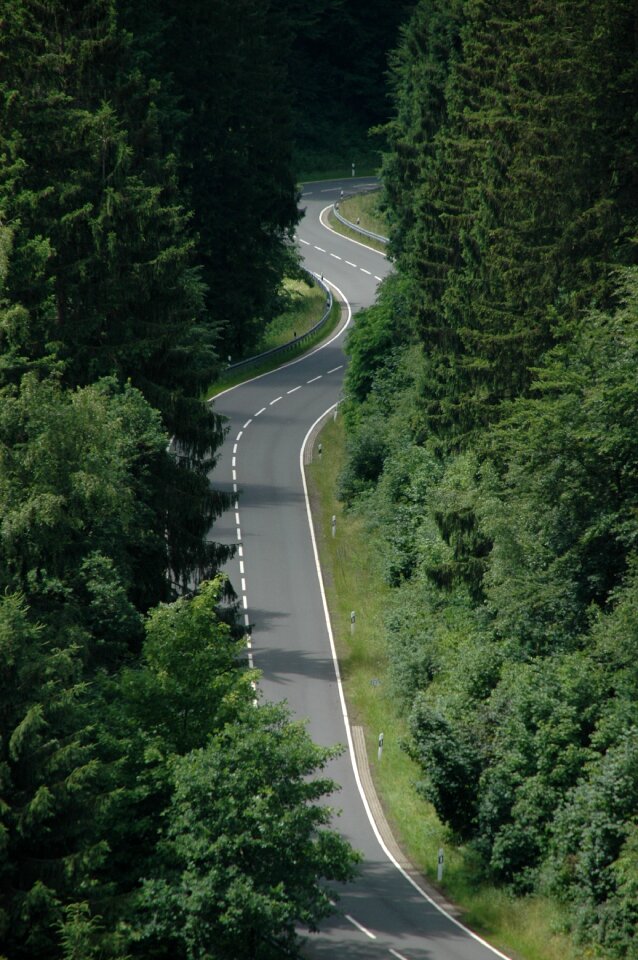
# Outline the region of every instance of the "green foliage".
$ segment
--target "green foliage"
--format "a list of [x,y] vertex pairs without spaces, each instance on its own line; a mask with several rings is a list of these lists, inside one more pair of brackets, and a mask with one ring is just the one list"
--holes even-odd
[[31,374],[24,377],[19,389],[4,389],[0,417],[0,500],[3,520],[0,529],[1,580],[5,588],[23,591],[39,616],[70,622],[74,610],[100,643],[130,642],[140,628],[131,601],[142,599],[161,588],[148,578],[162,576],[157,560],[165,555],[149,476],[155,463],[165,458],[166,437],[157,416],[134,387],[119,388],[114,380],[105,380],[70,393],[52,381],[39,381]]
[[393,691],[409,723],[408,751],[424,771],[418,787],[452,830],[474,848],[486,873],[515,892],[550,894],[568,904],[575,937],[595,942],[605,956],[633,957],[637,891],[632,864],[638,790],[632,746],[636,724],[635,601],[638,495],[636,460],[636,323],[638,306],[635,267],[635,151],[631,145],[637,84],[633,6],[624,0],[593,6],[584,2],[494,5],[478,0],[450,4],[421,0],[402,35],[390,72],[396,114],[386,127],[390,150],[384,161],[385,195],[398,274],[352,337],[346,401],[349,455],[342,492],[375,533],[386,579],[395,589],[386,624]]
[[16,958],[51,956],[56,943],[55,927],[62,919],[62,906],[77,890],[91,891],[93,874],[106,858],[108,847],[96,828],[95,812],[109,804],[109,781],[104,763],[100,759],[95,726],[96,700],[83,677],[81,639],[70,637],[66,647],[30,618],[28,608],[21,596],[6,594],[0,603],[0,732],[0,778],[2,785],[0,824],[2,855],[0,871],[0,933],[5,948]]
[[325,829],[333,817],[329,808],[317,801],[335,788],[332,780],[311,778],[336,752],[312,745],[301,726],[291,723],[282,707],[252,707],[213,738],[205,748],[192,752],[172,765],[173,798],[159,852],[162,866],[160,876],[145,883],[141,900],[148,919],[141,936],[155,948],[162,946],[162,955],[194,958],[206,955],[221,958],[262,958],[298,954],[297,923],[315,930],[317,921],[331,912],[330,889],[319,884],[320,879],[344,881],[351,877],[356,859],[339,835]]

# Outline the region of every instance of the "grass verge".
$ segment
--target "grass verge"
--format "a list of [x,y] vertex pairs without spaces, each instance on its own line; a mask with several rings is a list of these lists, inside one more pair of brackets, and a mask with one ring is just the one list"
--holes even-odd
[[[431,882],[435,880],[438,848],[445,850],[444,891],[462,909],[464,922],[510,957],[522,960],[595,960],[597,954],[575,946],[567,934],[566,913],[555,902],[542,898],[517,898],[481,880],[479,865],[470,848],[454,846],[431,806],[420,798],[413,787],[420,771],[400,747],[406,730],[387,682],[388,655],[385,643],[384,620],[390,592],[378,569],[379,550],[360,515],[345,512],[335,496],[337,479],[345,460],[343,423],[341,419],[330,421],[321,433],[322,455],[307,468],[310,495],[328,601],[351,723],[364,727],[373,780],[392,830],[411,861]],[[381,763],[377,762],[377,736],[384,732],[384,749]],[[351,634],[350,611],[356,612],[355,632]],[[331,535],[331,517],[336,515],[336,537]]]
[[387,245],[359,233],[342,224],[335,216],[331,208],[327,216],[328,222],[331,228],[342,235],[372,248],[385,254]]
[[383,236],[388,236],[389,225],[385,216],[379,208],[381,194],[379,190],[347,197],[340,202],[340,213],[347,219],[355,223],[359,220],[359,225],[363,228]]
[[[272,370],[302,355],[332,333],[339,323],[341,313],[339,302],[334,298],[330,314],[326,322],[315,334],[296,346],[292,347],[283,354],[277,354],[258,363],[235,371],[222,372],[219,378],[210,385],[205,394],[205,399],[212,399],[221,392],[254,377]],[[293,337],[293,332],[299,335],[309,329],[321,319],[325,305],[325,297],[320,288],[315,286],[308,288],[303,283],[299,284],[307,290],[291,309],[272,321],[268,328],[272,341],[267,339],[267,331],[262,342],[271,342],[270,346],[260,346],[260,352],[289,342]],[[307,325],[302,330],[302,322]]]

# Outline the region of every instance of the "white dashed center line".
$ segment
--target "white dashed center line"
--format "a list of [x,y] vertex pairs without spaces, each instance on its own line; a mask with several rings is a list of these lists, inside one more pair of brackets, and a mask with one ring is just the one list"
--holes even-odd
[[338,260],[339,260],[343,259],[339,256],[333,253],[330,253],[330,256]]
[[251,418],[244,424],[243,429],[245,430],[252,422],[252,418]]
[[322,375],[320,375],[307,381],[307,384],[309,384],[313,383],[322,378]]
[[367,270],[364,268],[360,268],[362,272],[370,276],[371,276],[371,271]]
[[382,280],[382,278],[376,275],[374,275],[374,277],[377,281],[381,282]]
[[240,430],[236,439],[238,443],[243,434],[243,430]]
[[300,385],[293,388],[291,390],[287,391],[288,396],[289,395],[295,392],[300,389],[301,389],[301,385]]
[[346,260],[345,263],[350,266],[356,268],[357,266],[356,264]]
[[329,374],[333,373],[337,371],[343,367],[343,365],[340,365],[326,372]]
[[389,952],[398,960],[408,960],[405,957],[393,949],[389,947]]
[[270,401],[270,406],[271,406],[278,402],[282,399],[282,396],[280,396]]
[[376,940],[376,935],[368,930],[361,924],[349,914],[345,914],[345,918],[372,940]]
[[326,251],[326,250],[316,245],[315,244],[315,248],[317,251],[325,253]]
[[301,238],[299,238],[299,242],[305,245],[310,245],[310,242]]
[[262,414],[266,409],[266,407],[262,407],[259,411],[256,412],[254,416],[256,417]]

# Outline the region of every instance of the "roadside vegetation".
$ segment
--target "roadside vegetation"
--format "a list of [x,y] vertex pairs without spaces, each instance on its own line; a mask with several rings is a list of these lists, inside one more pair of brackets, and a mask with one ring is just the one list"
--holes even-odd
[[339,211],[343,217],[365,229],[384,237],[388,237],[389,227],[388,218],[381,205],[383,195],[381,189],[351,196],[346,195],[339,205]]
[[[577,957],[636,958],[638,914],[638,509],[638,298],[635,106],[638,96],[634,2],[615,0],[602,6],[578,0],[501,5],[424,0],[417,4],[391,62],[392,116],[382,174],[395,270],[381,287],[376,305],[358,315],[345,347],[350,356],[344,388],[345,460],[334,491],[347,513],[375,546],[376,571],[386,584],[383,625],[388,695],[403,725],[402,749],[416,766],[415,790],[434,810],[477,887],[494,885],[480,910],[503,901],[513,913],[536,902],[565,928]],[[416,819],[426,833],[430,820],[424,811]],[[463,882],[453,894],[464,903]]]
[[[443,891],[462,911],[462,921],[509,955],[520,960],[583,960],[600,956],[595,950],[584,951],[566,933],[569,919],[567,909],[545,897],[517,897],[490,882],[484,874],[480,859],[470,845],[461,844],[415,787],[422,778],[422,770],[404,749],[409,737],[408,723],[397,699],[391,665],[392,651],[388,645],[387,623],[393,603],[393,593],[384,575],[385,539],[375,534],[369,510],[347,510],[335,495],[348,460],[343,418],[339,416],[336,423],[331,420],[321,433],[322,455],[306,468],[326,592],[351,724],[363,726],[373,781],[393,833],[415,867],[436,886],[438,849],[443,848],[445,857]],[[377,762],[378,732],[385,733],[382,763]],[[336,537],[332,538],[331,516],[337,516]],[[356,617],[354,633],[351,628],[350,615],[354,609]]]
[[[264,351],[293,341],[293,334],[299,334],[311,328],[321,319],[326,307],[326,300],[322,290],[316,286],[308,287],[305,283],[295,281],[294,290],[296,294],[291,303],[290,310],[285,310],[273,323],[274,333],[271,341],[267,336],[264,342],[272,345],[263,347]],[[211,399],[224,390],[241,383],[250,378],[273,370],[285,363],[302,355],[308,350],[316,346],[336,329],[340,321],[341,309],[338,301],[334,298],[330,313],[325,323],[317,332],[299,344],[290,347],[283,353],[278,353],[274,357],[258,360],[249,367],[234,371],[222,372],[210,386],[206,392],[206,398]]]

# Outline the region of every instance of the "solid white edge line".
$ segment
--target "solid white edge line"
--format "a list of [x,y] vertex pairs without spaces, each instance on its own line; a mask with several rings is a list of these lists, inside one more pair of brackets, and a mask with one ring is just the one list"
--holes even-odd
[[[326,348],[343,336],[351,321],[352,315],[350,310],[348,319],[342,328],[337,331],[330,339],[316,347],[315,349],[270,371],[265,372],[226,389],[207,400],[208,403],[214,403],[214,401],[232,391],[261,379],[279,372],[284,369],[293,365],[303,362],[315,354]],[[324,277],[322,281],[335,290],[345,303],[347,303],[345,296],[342,292],[335,284]]]
[[[364,809],[376,838],[386,857],[418,893],[453,924],[475,941],[479,943],[502,960],[512,960],[508,956],[501,952],[468,928],[450,914],[427,894],[396,860],[383,841],[369,806],[361,781],[355,757],[352,737],[332,628],[318,552],[315,530],[312,515],[304,466],[304,451],[309,439],[318,423],[339,405],[335,402],[322,413],[310,427],[302,443],[299,459],[308,522],[326,624],[348,746],[348,750],[355,779]],[[339,290],[347,306],[350,321],[352,307]]]
[[344,914],[345,918],[350,922],[357,928],[372,940],[377,940],[376,935],[371,932],[349,914]]
[[325,213],[332,208],[333,204],[329,204],[320,211],[319,218],[320,223],[324,228],[345,240],[353,243],[379,255],[386,259],[386,254],[364,243],[346,236],[328,225],[323,219]]

